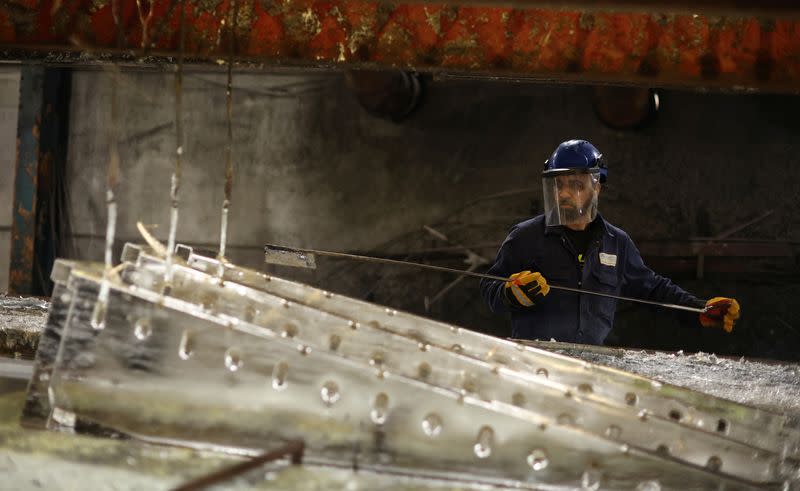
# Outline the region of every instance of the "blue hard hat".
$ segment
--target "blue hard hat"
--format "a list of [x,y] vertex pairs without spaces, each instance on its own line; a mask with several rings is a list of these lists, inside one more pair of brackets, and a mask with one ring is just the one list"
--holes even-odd
[[589,171],[587,172],[599,171],[600,175],[600,182],[605,184],[607,177],[607,169],[603,160],[602,155],[596,147],[589,142],[584,140],[569,140],[560,144],[545,163],[544,168],[544,176],[577,171]]

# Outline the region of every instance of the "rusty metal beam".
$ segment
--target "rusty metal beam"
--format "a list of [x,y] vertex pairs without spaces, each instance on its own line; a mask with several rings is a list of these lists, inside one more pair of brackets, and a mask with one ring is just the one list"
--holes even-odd
[[[706,10],[711,14],[686,14],[683,1],[655,1],[647,11],[625,10],[651,3],[620,0],[602,3],[608,8],[587,7],[592,2],[571,2],[565,7],[547,7],[555,2],[517,1],[511,6],[476,6],[467,0],[455,0],[447,4],[419,3],[392,3],[379,0],[239,0],[234,59],[250,66],[276,65],[361,68],[388,67],[460,74],[571,82],[747,89],[797,93],[800,87],[800,8],[787,1],[759,2],[758,11],[738,0],[712,0],[693,2],[699,12]],[[0,7],[0,58],[39,58],[47,62],[85,63],[99,60],[126,59],[132,63],[172,63],[178,44],[180,10],[185,9],[187,58],[210,63],[227,58],[226,23],[233,0],[155,0],[150,18],[148,1],[116,0],[118,23],[112,13],[112,0],[93,0],[11,0]]]
[[31,295],[49,295],[52,287],[48,276],[56,256],[59,237],[59,197],[56,182],[66,158],[68,108],[71,76],[68,70],[35,66],[24,66],[21,71],[20,88],[20,103],[17,134],[17,155],[15,168],[13,210],[9,280],[9,291],[16,294]]
[[[796,0],[764,0],[757,2],[750,0],[468,0],[471,4],[486,6],[505,6],[529,8],[564,10],[577,10],[607,12],[661,12],[689,14],[754,16],[767,17],[797,17],[800,13]],[[442,0],[443,4],[465,3],[458,0]]]

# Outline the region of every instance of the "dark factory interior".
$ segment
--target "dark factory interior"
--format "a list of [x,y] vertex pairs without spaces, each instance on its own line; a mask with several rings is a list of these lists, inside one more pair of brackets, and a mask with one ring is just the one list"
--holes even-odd
[[[800,6],[793,1],[677,0],[413,0],[9,0],[0,5],[0,466],[12,489],[358,489],[800,489],[800,261]],[[595,205],[569,203],[563,177],[587,178]],[[220,352],[204,359],[203,341]]]

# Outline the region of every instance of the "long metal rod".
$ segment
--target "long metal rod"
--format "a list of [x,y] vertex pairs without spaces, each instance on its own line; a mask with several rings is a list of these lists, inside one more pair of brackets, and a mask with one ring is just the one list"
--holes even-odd
[[172,491],[196,491],[206,489],[212,486],[228,481],[269,462],[290,456],[292,465],[299,465],[302,461],[305,445],[303,441],[291,441],[277,449],[266,452],[249,460],[225,467],[212,473],[183,484],[172,489]]
[[[421,263],[344,253],[301,248],[293,248],[268,244],[265,247],[265,253],[272,251],[309,254],[357,260],[369,262],[417,267],[426,269],[505,282],[513,280],[505,277]],[[550,289],[568,291],[581,294],[586,294],[651,305],[667,308],[699,313],[704,313],[706,309],[628,297],[569,287],[549,284]]]

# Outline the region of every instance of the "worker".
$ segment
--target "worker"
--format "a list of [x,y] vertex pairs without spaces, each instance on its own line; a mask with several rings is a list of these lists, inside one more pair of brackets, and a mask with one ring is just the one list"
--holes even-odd
[[544,213],[514,226],[500,248],[489,274],[510,278],[507,282],[487,279],[481,280],[481,294],[494,313],[511,313],[513,338],[549,340],[601,345],[613,327],[617,299],[581,293],[550,289],[548,282],[561,286],[706,309],[700,316],[700,324],[707,327],[718,326],[730,333],[739,315],[739,303],[733,298],[716,297],[704,302],[648,268],[628,234],[606,221],[598,212],[598,199],[608,173],[600,152],[586,140],[570,140],[560,144],[545,163],[543,177]]

